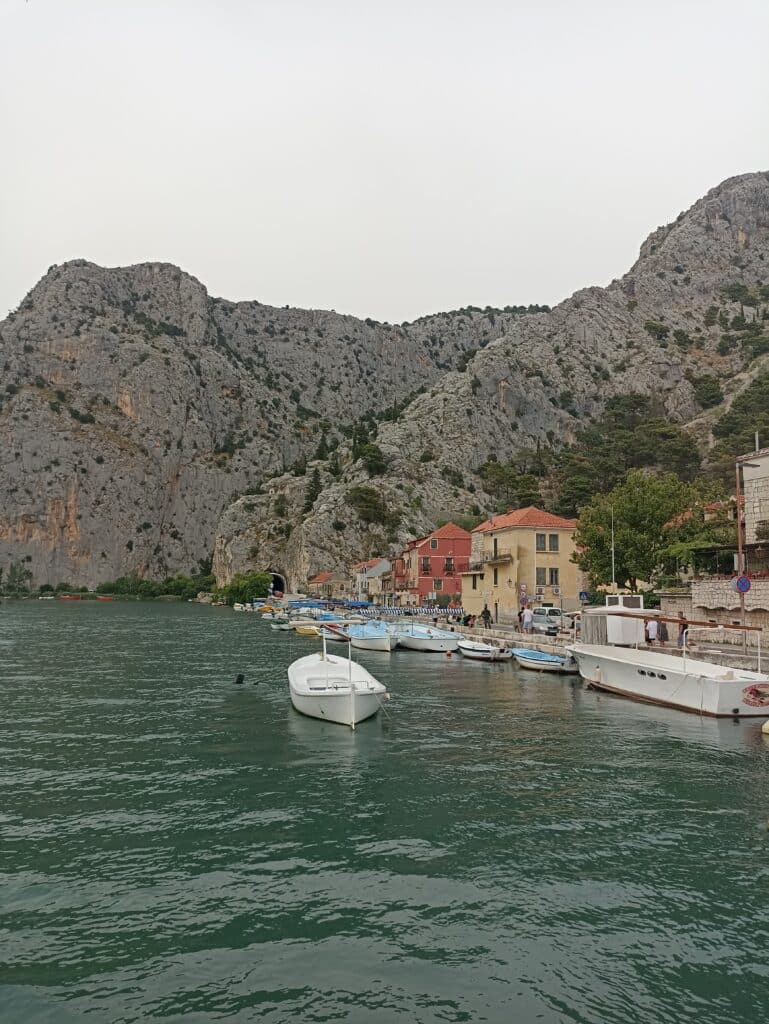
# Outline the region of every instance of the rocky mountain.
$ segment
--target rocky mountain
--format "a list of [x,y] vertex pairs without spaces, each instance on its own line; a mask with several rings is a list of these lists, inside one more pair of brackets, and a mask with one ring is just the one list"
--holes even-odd
[[726,181],[646,241],[633,268],[606,288],[586,288],[551,310],[459,310],[396,326],[342,315],[212,298],[198,281],[174,267],[157,263],[108,270],[80,260],[52,268],[0,327],[0,488],[0,569],[21,561],[39,583],[95,584],[131,571],[154,577],[188,571],[212,555],[220,580],[242,570],[272,568],[297,587],[314,570],[345,567],[351,560],[387,549],[442,518],[490,507],[478,469],[491,453],[503,460],[534,444],[558,448],[599,415],[609,397],[638,391],[656,396],[670,419],[689,425],[704,448],[721,405],[704,410],[703,381],[728,405],[765,367],[769,345],[763,326],[769,304],[769,181],[766,174],[748,174]]
[[79,260],[52,268],[0,327],[0,489],[0,569],[21,561],[37,583],[95,584],[134,570],[145,577],[187,572],[211,556],[220,515],[235,498],[293,464],[299,472],[304,458],[341,440],[360,416],[394,415],[416,393],[467,362],[476,350],[505,334],[521,311],[464,310],[397,326],[317,310],[277,309],[254,302],[235,303],[210,297],[201,283],[171,265],[149,264],[110,270]]
[[[317,570],[342,568],[354,558],[381,551],[433,526],[436,520],[490,506],[477,470],[491,453],[504,460],[525,446],[568,443],[580,426],[599,417],[609,396],[635,392],[655,396],[670,419],[689,425],[702,449],[708,448],[712,420],[756,375],[767,370],[769,287],[769,175],[757,172],[727,180],[668,225],[651,233],[631,271],[605,288],[584,288],[552,310],[517,318],[469,360],[465,369],[448,371],[390,422],[380,423],[376,440],[388,464],[385,473],[371,478],[364,461],[346,450],[342,475],[329,472],[328,462],[310,463],[323,484],[309,509],[307,481],[281,475],[265,483],[264,493],[239,499],[223,513],[216,538],[214,568],[221,579],[243,569],[273,566],[298,583]],[[715,384],[719,407],[703,413],[703,384]]]

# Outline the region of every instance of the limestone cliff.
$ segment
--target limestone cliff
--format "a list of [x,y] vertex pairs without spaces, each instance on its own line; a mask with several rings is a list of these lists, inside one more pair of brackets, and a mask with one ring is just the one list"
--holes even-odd
[[211,297],[197,280],[170,265],[148,264],[112,270],[77,261],[52,268],[0,327],[0,491],[0,567],[21,561],[32,571],[35,583],[95,584],[133,570],[150,577],[189,570],[211,555],[220,515],[236,497],[315,451],[323,434],[331,444],[354,419],[400,404],[500,335],[517,316],[516,310],[443,314],[396,327],[319,310],[277,309],[254,302],[234,303]]
[[[395,420],[380,425],[377,440],[389,462],[386,475],[369,480],[361,464],[348,455],[341,480],[323,476],[326,486],[308,513],[303,512],[304,489],[286,477],[270,480],[268,493],[234,503],[222,516],[216,541],[215,570],[223,579],[236,570],[268,564],[281,567],[298,583],[319,569],[340,569],[372,550],[379,552],[453,514],[489,505],[475,470],[493,452],[502,460],[531,443],[557,444],[569,439],[583,423],[600,414],[608,396],[635,391],[661,396],[669,417],[684,423],[695,420],[701,431],[703,422],[692,381],[705,374],[718,377],[728,401],[757,371],[765,369],[768,356],[753,357],[727,333],[733,320],[766,320],[769,305],[742,305],[734,286],[762,290],[769,281],[769,175],[747,174],[722,183],[671,224],[655,231],[642,246],[639,259],[626,275],[605,288],[586,288],[548,312],[513,319],[499,336],[477,352],[462,372],[448,371]],[[382,496],[382,507],[401,516],[399,524],[364,523],[349,501],[350,489],[361,484],[374,487]],[[707,433],[697,437],[706,446]]]

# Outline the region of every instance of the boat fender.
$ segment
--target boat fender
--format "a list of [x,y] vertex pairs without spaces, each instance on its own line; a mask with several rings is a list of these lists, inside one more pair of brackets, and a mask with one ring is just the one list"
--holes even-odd
[[235,682],[236,685],[240,685],[244,683],[244,675],[239,673],[236,677]]
[[447,658],[451,658],[452,657],[452,653],[449,649],[446,653]]
[[735,718],[737,718],[740,714],[740,708],[736,707],[732,709],[732,713]]
[[764,735],[769,735],[769,719],[762,724],[762,730],[761,730]]

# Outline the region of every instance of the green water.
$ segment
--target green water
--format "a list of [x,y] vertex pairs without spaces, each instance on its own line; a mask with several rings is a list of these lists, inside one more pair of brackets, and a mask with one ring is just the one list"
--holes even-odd
[[389,714],[349,730],[300,717],[289,708],[285,667],[316,642],[271,631],[255,617],[190,605],[6,603],[0,609],[2,715],[1,762],[0,1018],[4,1022],[284,1021],[411,1022],[753,1022],[764,1018],[769,997],[769,751],[757,724],[718,722],[599,696],[574,681],[415,652],[357,653],[394,693]]

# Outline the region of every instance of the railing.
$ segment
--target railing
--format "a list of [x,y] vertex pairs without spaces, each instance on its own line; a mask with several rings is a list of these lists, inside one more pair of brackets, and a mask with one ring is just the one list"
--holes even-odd
[[496,551],[484,552],[482,557],[484,563],[488,564],[497,561],[506,561],[513,560],[514,556],[514,551],[510,548],[498,548]]

